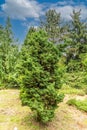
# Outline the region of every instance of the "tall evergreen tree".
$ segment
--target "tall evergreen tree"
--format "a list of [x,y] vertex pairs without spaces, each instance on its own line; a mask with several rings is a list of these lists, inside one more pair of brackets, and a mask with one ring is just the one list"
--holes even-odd
[[60,86],[60,82],[61,72],[58,71],[58,59],[59,61],[58,51],[53,43],[49,42],[48,39],[47,35],[44,31],[40,30],[31,33],[27,35],[25,42],[22,48],[21,57],[21,62],[19,67],[20,77],[21,95],[21,99],[23,104],[29,106],[31,109],[32,110],[36,111],[38,119],[43,122],[45,123],[51,120],[54,116],[54,111],[57,106],[57,105],[62,99],[63,98],[62,95],[59,95],[57,89],[59,89],[61,85]]
[[2,77],[3,73],[3,63],[2,65],[3,59],[3,51],[4,47],[3,49],[2,44],[4,41],[4,28],[1,24],[0,26],[0,79],[2,79],[3,75]]
[[5,31],[5,38],[8,45],[12,43],[14,39],[13,36],[12,27],[11,22],[9,17],[8,16],[6,20]]
[[69,46],[67,50],[68,50],[68,55],[67,56],[68,60],[71,59],[77,59],[81,57],[79,57],[81,53],[85,53],[87,50],[87,26],[85,22],[81,21],[81,17],[80,19],[81,14],[81,10],[77,12],[74,10],[73,11],[73,15],[71,16],[72,18],[72,24],[70,29],[69,36],[70,41]]
[[15,41],[13,35],[12,28],[9,16],[6,20],[6,24],[5,27],[1,26],[0,27],[0,35],[1,33],[0,38],[0,66],[1,78],[1,82],[5,82],[6,84],[9,75],[14,69],[14,68],[16,61],[16,60],[18,56],[18,48],[16,44],[14,43]]
[[45,30],[48,34],[50,41],[52,41],[54,43],[58,42],[60,39],[61,31],[60,22],[61,20],[60,13],[57,13],[56,10],[48,10],[45,15],[44,19],[41,20],[41,25]]

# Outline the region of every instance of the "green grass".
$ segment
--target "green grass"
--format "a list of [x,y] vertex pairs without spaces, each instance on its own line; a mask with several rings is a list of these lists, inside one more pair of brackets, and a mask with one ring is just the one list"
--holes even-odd
[[81,100],[71,99],[69,100],[68,100],[67,104],[69,105],[76,106],[77,109],[87,112],[87,99],[80,101]]
[[81,96],[85,95],[85,91],[82,89],[73,88],[65,84],[64,84],[60,90],[59,89],[59,93],[68,94],[82,95]]

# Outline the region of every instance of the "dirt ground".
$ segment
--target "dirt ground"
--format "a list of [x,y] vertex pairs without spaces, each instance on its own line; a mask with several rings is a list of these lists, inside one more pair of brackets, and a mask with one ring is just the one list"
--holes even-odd
[[19,90],[11,89],[7,90],[0,90],[0,130],[87,130],[87,113],[77,110],[75,107],[69,106],[65,103],[70,99],[73,98],[84,100],[83,99],[87,98],[87,94],[86,96],[68,95],[66,95],[63,102],[59,104],[59,108],[56,110],[55,115],[55,119],[54,117],[53,121],[46,125],[45,126],[37,122],[34,118],[34,116],[30,109],[28,107],[24,106],[21,105],[21,102],[19,98]]

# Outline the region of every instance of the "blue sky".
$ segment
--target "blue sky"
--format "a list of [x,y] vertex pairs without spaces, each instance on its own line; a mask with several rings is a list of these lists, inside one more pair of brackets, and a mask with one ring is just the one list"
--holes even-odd
[[0,0],[0,24],[4,25],[7,16],[10,16],[13,30],[14,33],[16,38],[19,38],[20,43],[21,42],[23,41],[27,31],[30,26],[34,26],[37,27],[39,22],[39,17],[42,17],[48,9],[54,9],[58,12],[60,12],[63,19],[65,20],[69,20],[71,19],[70,14],[72,14],[72,10],[74,9],[78,10],[81,9],[81,18],[83,19],[87,18],[87,0]]

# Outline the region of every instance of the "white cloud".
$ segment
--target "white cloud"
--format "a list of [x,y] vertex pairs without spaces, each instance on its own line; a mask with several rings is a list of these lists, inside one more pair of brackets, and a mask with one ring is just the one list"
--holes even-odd
[[49,9],[55,9],[56,11],[61,13],[62,18],[66,20],[70,20],[71,18],[70,14],[72,14],[73,9],[79,10],[79,9],[83,10],[81,12],[81,14],[82,19],[85,19],[87,16],[87,6],[83,3],[78,4],[80,5],[76,5],[76,3],[72,0],[67,0],[67,1],[65,0],[61,2],[62,1],[56,2],[58,3],[52,4],[51,1],[48,5],[46,2],[42,4],[39,3],[35,0],[5,0],[5,4],[1,5],[2,11],[6,14],[10,16],[11,18],[25,20],[28,18],[35,18],[33,19],[38,20],[38,18],[42,15]]
[[[71,5],[66,4],[66,1],[64,6],[64,2],[60,4],[63,4],[63,6],[59,6],[58,3],[56,4],[51,5],[50,8],[50,9],[54,9],[59,13],[61,13],[62,18],[66,20],[71,20],[71,15],[74,9],[77,11],[79,11],[81,8],[81,17],[82,19],[86,19],[87,17],[87,7],[84,5],[74,5],[74,7],[71,3]],[[74,3],[73,2],[73,4],[74,4]]]
[[72,19],[71,18],[70,14],[72,13],[73,7],[71,6],[66,6],[68,5],[61,7],[57,6],[59,7],[55,7],[55,10],[60,13],[61,13],[62,18],[68,20]]
[[32,18],[38,18],[42,13],[42,5],[37,2],[38,1],[32,0],[5,0],[5,4],[4,4],[1,6],[3,11],[12,18],[16,19],[20,19],[24,20],[29,17]]

